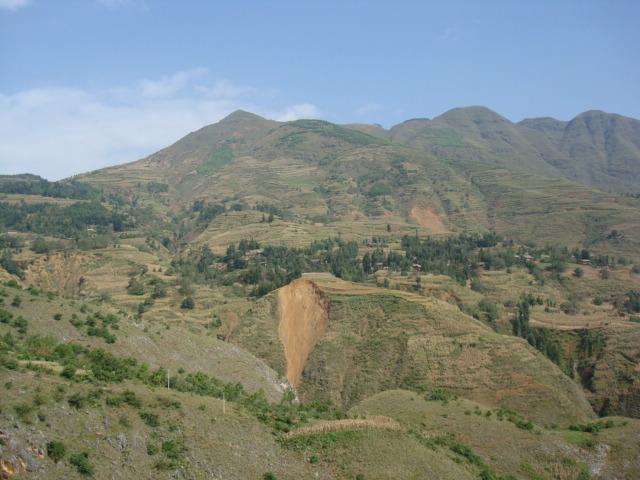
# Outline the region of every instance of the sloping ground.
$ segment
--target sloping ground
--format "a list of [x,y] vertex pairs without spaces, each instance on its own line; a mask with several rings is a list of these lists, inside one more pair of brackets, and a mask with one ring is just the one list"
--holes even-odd
[[640,325],[636,324],[628,328],[618,325],[604,328],[605,346],[602,352],[598,354],[591,370],[591,377],[588,381],[590,388],[589,397],[597,411],[607,415],[620,414],[640,418]]
[[[22,299],[20,308],[5,304],[4,308],[13,314],[14,319],[21,315],[28,321],[27,334],[50,335],[63,342],[102,348],[120,356],[131,357],[148,364],[153,368],[163,367],[174,373],[181,368],[191,371],[200,371],[232,383],[240,382],[250,393],[262,389],[270,401],[279,401],[284,390],[278,375],[261,360],[235,345],[220,340],[203,326],[196,326],[185,323],[174,323],[170,325],[156,322],[151,318],[147,321],[135,321],[107,304],[98,304],[87,301],[83,303],[57,297],[50,299],[43,295],[33,295],[24,290],[6,289],[12,297],[16,295]],[[86,335],[85,319],[93,312],[114,313],[120,319],[118,329],[111,330],[115,337],[115,343],[106,343],[102,338]],[[77,328],[71,322],[74,315],[81,323]],[[0,334],[4,334],[5,325],[0,323]],[[60,314],[60,320],[54,320],[54,314]]]
[[347,419],[328,421],[320,421],[309,426],[290,431],[284,436],[288,439],[304,436],[314,435],[332,432],[364,430],[369,429],[397,430],[401,430],[401,425],[396,421],[387,417],[381,416],[359,419]]
[[279,323],[278,328],[278,333],[282,343],[287,364],[287,379],[291,385],[297,386],[309,356],[326,331],[328,317],[328,302],[322,298],[319,290],[314,283],[303,279],[299,279],[278,290]]
[[[442,387],[462,396],[493,406],[501,406],[521,412],[527,417],[542,422],[563,424],[594,417],[593,413],[580,387],[562,373],[560,369],[521,339],[498,334],[446,302],[410,293],[345,282],[325,274],[305,276],[305,280],[312,279],[331,302],[326,332],[317,344],[304,369],[298,390],[304,400],[322,399],[349,406],[370,395],[392,388]],[[277,337],[277,310],[274,295],[259,300],[241,321],[234,339],[279,372],[284,373],[286,362]]]
[[585,329],[546,328],[554,332],[562,342],[565,356],[571,363],[576,381],[582,383],[586,394],[595,411],[602,415],[622,415],[640,419],[640,324],[629,322],[618,321],[607,325],[587,329],[590,338],[598,339],[598,343],[593,342],[591,348],[585,349],[584,344]]
[[[615,426],[595,434],[566,430],[546,430],[537,425],[531,430],[519,428],[504,415],[499,415],[485,406],[465,400],[451,400],[447,403],[428,401],[413,392],[396,390],[383,392],[366,399],[352,409],[351,414],[386,415],[398,421],[405,429],[417,432],[425,439],[447,438],[468,447],[499,474],[531,479],[566,479],[587,478],[616,479],[635,479],[640,469],[640,421],[615,417],[610,419]],[[581,468],[585,467],[592,477],[578,477]]]
[[[612,255],[623,255],[637,260],[640,244],[637,227],[640,222],[640,204],[638,200],[608,194],[557,178],[545,177],[501,169],[492,169],[483,164],[470,162],[459,166],[467,171],[473,184],[479,189],[485,199],[489,222],[488,226],[499,233],[522,241],[571,246],[583,245],[597,252]],[[622,233],[616,238],[609,238],[612,229]]]
[[410,217],[420,225],[428,229],[431,233],[436,234],[448,233],[449,231],[445,225],[440,215],[439,215],[431,208],[415,205],[410,212]]
[[[233,480],[260,479],[269,471],[279,479],[328,479],[334,477],[324,465],[311,465],[303,456],[281,446],[270,430],[241,408],[227,401],[224,408],[221,400],[160,389],[151,389],[132,383],[102,388],[70,382],[58,376],[3,370],[2,381],[11,385],[3,388],[0,416],[0,463],[6,474],[10,470],[20,475],[6,475],[8,479],[59,480],[86,478],[70,462],[71,456],[85,451],[96,473],[90,477],[99,480],[154,479],[229,479]],[[47,442],[60,441],[65,445],[65,458],[56,463],[47,456]],[[120,395],[125,391],[132,392],[141,405],[110,405],[105,399]],[[93,397],[76,410],[68,401],[75,394]],[[157,421],[151,424],[142,417],[146,415],[157,415]],[[25,406],[31,406],[31,410],[25,414]]]
[[374,429],[336,432],[299,437],[290,441],[293,448],[302,452],[309,458],[317,458],[320,465],[326,465],[334,472],[336,477],[342,480],[364,479],[369,480],[409,479],[450,480],[477,480],[479,476],[478,469],[465,464],[463,457],[450,455],[443,451],[438,453],[411,435],[398,431]]

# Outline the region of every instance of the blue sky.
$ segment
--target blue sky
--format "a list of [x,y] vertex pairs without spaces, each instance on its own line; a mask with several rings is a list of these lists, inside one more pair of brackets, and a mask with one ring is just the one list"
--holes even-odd
[[57,0],[0,0],[0,173],[34,172],[55,179],[116,163],[135,160],[169,144],[190,131],[218,120],[238,107],[280,120],[314,116],[336,122],[376,122],[388,127],[410,117],[434,117],[452,107],[483,104],[513,120],[544,115],[566,120],[587,109],[600,109],[640,118],[640,1],[477,1],[461,2],[393,1],[337,1]]

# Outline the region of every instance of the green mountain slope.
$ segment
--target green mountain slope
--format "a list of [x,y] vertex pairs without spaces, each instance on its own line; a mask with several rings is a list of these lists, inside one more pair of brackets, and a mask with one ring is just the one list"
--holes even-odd
[[[282,123],[269,121],[245,112],[236,112],[220,122],[193,133],[154,155],[133,163],[93,172],[79,177],[96,188],[138,200],[166,219],[189,209],[196,201],[224,206],[226,210],[244,211],[229,222],[229,215],[218,216],[206,225],[185,225],[190,239],[223,249],[235,233],[278,243],[302,245],[320,236],[343,234],[356,238],[381,233],[390,225],[396,232],[433,234],[493,230],[511,237],[546,243],[560,239],[569,246],[587,245],[607,253],[633,256],[638,252],[640,201],[613,195],[566,180],[560,153],[554,166],[544,159],[555,155],[560,126],[550,119],[539,122],[548,128],[515,125],[486,108],[455,109],[433,120],[412,120],[395,127],[382,137],[380,128],[344,127],[315,119]],[[261,205],[277,212],[275,224],[263,224],[262,213],[248,214]],[[529,140],[533,137],[549,151],[537,150]],[[608,237],[612,230],[624,232],[613,241]]]

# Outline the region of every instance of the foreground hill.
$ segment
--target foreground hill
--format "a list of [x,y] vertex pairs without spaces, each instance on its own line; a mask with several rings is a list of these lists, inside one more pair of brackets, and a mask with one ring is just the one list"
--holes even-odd
[[[365,374],[375,389],[360,383],[348,412],[319,400],[299,406],[288,397],[269,404],[259,395],[249,395],[236,383],[225,383],[212,376],[191,371],[191,362],[173,358],[169,389],[166,383],[166,369],[155,369],[129,359],[117,346],[129,336],[130,324],[121,316],[116,324],[104,306],[89,302],[71,302],[35,289],[23,290],[12,284],[1,289],[2,298],[21,298],[6,306],[12,317],[0,323],[0,372],[4,389],[0,406],[1,471],[4,478],[158,478],[371,479],[400,478],[475,479],[498,478],[635,478],[638,468],[638,420],[615,417],[589,420],[584,408],[584,401],[552,365],[520,342],[493,343],[499,336],[472,320],[456,317],[455,325],[437,320],[443,332],[431,354],[433,360],[452,358],[456,365],[437,364],[432,384],[420,392],[396,389],[379,375],[377,361],[388,362],[389,353],[369,347],[361,351],[370,360],[349,367],[360,367],[353,379]],[[389,292],[387,302],[376,304],[380,289],[351,285],[326,277],[315,277],[333,303],[346,295],[349,302],[365,295],[375,310],[387,305],[390,315],[408,331],[407,317],[413,304],[445,313],[447,307],[406,292]],[[317,367],[305,369],[301,386],[305,396],[313,392],[304,385],[321,379],[334,364],[336,375],[342,366],[330,344],[341,339],[336,331],[347,326],[344,308],[337,306],[309,362]],[[464,356],[486,354],[488,345],[511,353],[511,368],[491,362],[480,367],[491,371],[457,370]],[[81,333],[89,330],[90,323],[72,324],[81,316],[116,334],[115,343]],[[437,378],[449,370],[462,380],[459,387],[447,383],[448,389],[435,388]],[[285,290],[279,297],[302,303],[302,312],[312,310],[304,297]],[[457,390],[488,402],[470,401],[452,394]],[[212,371],[228,375],[229,365],[213,364]],[[575,419],[573,425],[555,425],[547,421]],[[478,383],[468,388],[478,374],[493,384]],[[265,309],[263,302],[253,305],[257,316]],[[490,392],[491,384],[508,386],[495,392]],[[289,305],[280,311],[299,311],[299,306]],[[462,348],[460,356],[446,351],[452,348]],[[62,316],[42,314],[45,310],[60,312]],[[390,337],[384,348],[400,342]],[[464,344],[477,334],[476,345]],[[238,338],[248,335],[243,324]],[[172,336],[184,336],[172,326]],[[576,404],[572,414],[566,399]],[[427,316],[424,323],[435,322]]]

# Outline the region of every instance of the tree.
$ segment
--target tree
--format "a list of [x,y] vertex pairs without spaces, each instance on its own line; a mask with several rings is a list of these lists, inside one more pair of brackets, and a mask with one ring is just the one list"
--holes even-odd
[[368,251],[363,257],[362,264],[364,273],[366,274],[370,274],[372,270],[372,265],[371,256]]
[[272,223],[274,221],[274,217],[273,213],[269,213],[268,219],[268,223]]
[[391,232],[391,228],[390,224],[386,224],[388,225],[386,226],[387,232]]
[[31,247],[32,251],[38,254],[42,254],[47,253],[49,252],[50,248],[48,244],[45,239],[41,236],[38,236],[33,242]]
[[131,278],[127,287],[127,294],[139,296],[144,295],[144,287],[143,283],[136,278]]
[[191,297],[189,296],[184,298],[181,304],[181,308],[184,309],[190,309],[188,310],[194,309],[195,305],[195,300]]
[[580,278],[583,277],[584,273],[584,270],[580,267],[576,267],[574,270],[573,274],[576,278]]

